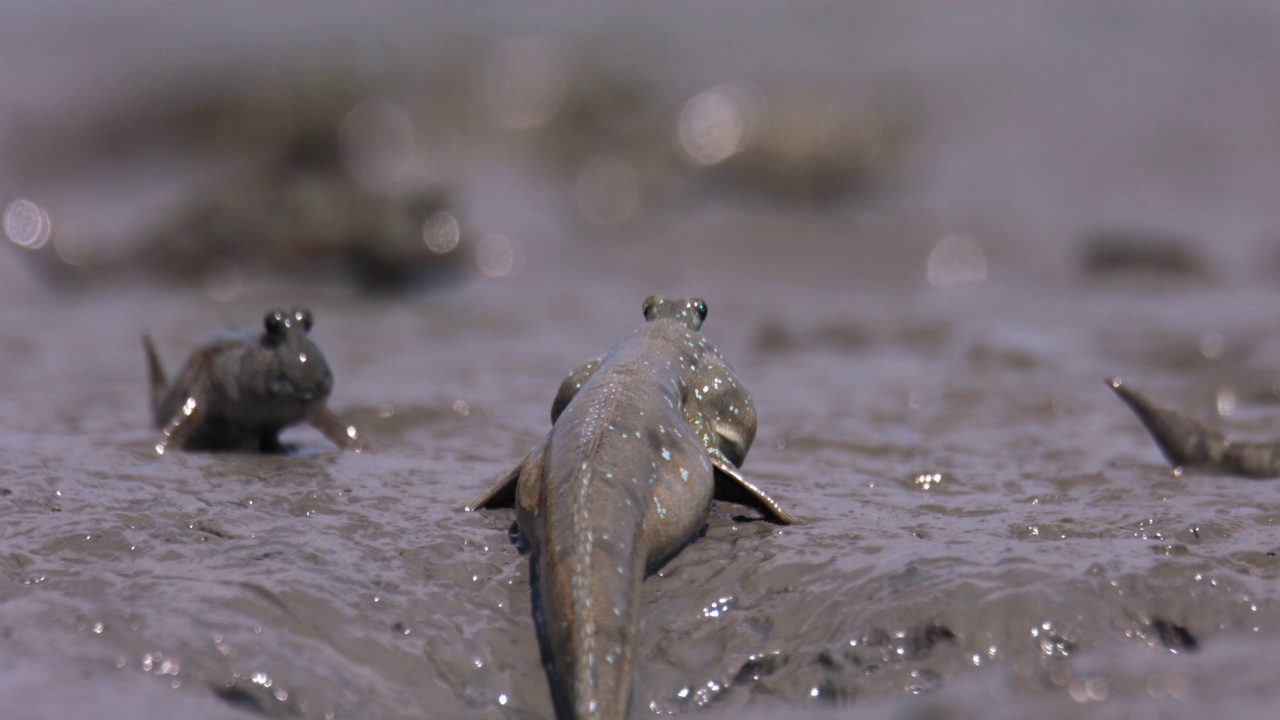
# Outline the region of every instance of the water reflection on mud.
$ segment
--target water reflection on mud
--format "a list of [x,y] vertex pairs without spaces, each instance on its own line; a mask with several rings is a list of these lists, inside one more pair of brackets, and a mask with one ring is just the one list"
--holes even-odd
[[[368,11],[369,47],[349,41],[338,73],[327,40],[350,23],[263,13],[260,23],[142,19],[137,43],[79,44],[104,18],[29,28],[64,65],[1,63],[17,91],[0,183],[6,238],[0,293],[10,311],[0,336],[0,513],[0,690],[11,717],[549,717],[552,708],[531,618],[528,564],[513,541],[511,513],[460,510],[546,432],[551,399],[564,374],[641,323],[640,300],[653,293],[705,296],[712,308],[705,329],[753,393],[761,428],[743,469],[804,520],[779,529],[738,506],[716,504],[706,532],[645,583],[632,718],[663,713],[734,717],[1270,717],[1280,610],[1280,486],[1168,469],[1139,424],[1101,381],[1118,373],[1236,438],[1275,439],[1280,352],[1274,326],[1274,177],[1273,10],[1256,6],[1088,11],[1049,6],[1012,12],[941,9],[917,17],[874,5],[843,9],[819,5],[782,17],[763,7],[737,18],[695,7],[679,23],[641,11],[452,13],[448,36],[389,9]],[[153,453],[139,331],[191,348],[206,332],[278,306],[309,305],[336,382],[330,406],[368,435],[369,451],[343,455],[307,428],[284,433],[291,455]],[[246,59],[204,71],[223,82],[198,82],[175,61],[208,62],[203,36],[241,38]],[[88,92],[106,63],[155,70],[108,98]],[[297,21],[308,50],[275,38]],[[746,33],[750,20],[768,20],[773,34]],[[1035,53],[1020,44],[1028,32],[1047,41]]]

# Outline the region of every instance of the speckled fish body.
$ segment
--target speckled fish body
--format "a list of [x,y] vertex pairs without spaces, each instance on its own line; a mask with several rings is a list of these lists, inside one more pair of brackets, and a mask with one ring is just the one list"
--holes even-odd
[[1134,412],[1152,437],[1169,463],[1176,469],[1186,469],[1254,478],[1269,478],[1280,477],[1280,443],[1231,442],[1222,434],[1179,412],[1158,406],[1144,395],[1123,384],[1119,378],[1108,379],[1108,384]]
[[[679,304],[653,297],[645,306],[649,322],[613,347],[604,357],[584,364],[566,379],[553,407],[553,429],[513,472],[470,507],[498,506],[514,500],[519,527],[534,556],[545,638],[553,664],[551,684],[562,717],[623,719],[631,695],[641,583],[645,576],[682,548],[704,525],[718,484],[745,483],[737,472],[755,435],[756,419],[752,400],[718,352],[698,331],[706,305],[697,299]],[[724,495],[756,504],[773,520],[790,523],[793,519],[753,486]],[[677,316],[680,307],[702,309],[699,316]]]
[[264,320],[265,330],[261,335],[227,334],[199,348],[191,355],[172,384],[167,383],[160,360],[149,337],[143,336],[150,372],[154,425],[165,432],[165,440],[156,447],[162,454],[168,446],[194,450],[243,450],[280,451],[278,435],[283,428],[308,421],[341,447],[353,447],[358,440],[354,429],[344,425],[324,406],[333,388],[333,376],[320,350],[308,336],[312,321],[309,311],[270,312]]

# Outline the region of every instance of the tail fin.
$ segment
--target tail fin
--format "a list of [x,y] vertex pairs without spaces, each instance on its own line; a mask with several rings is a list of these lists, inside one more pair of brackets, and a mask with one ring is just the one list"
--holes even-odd
[[1175,468],[1188,467],[1214,468],[1221,464],[1229,444],[1222,434],[1183,414],[1158,406],[1145,396],[1123,385],[1120,378],[1111,378],[1107,383],[1133,411],[1149,432],[1166,458]]
[[[581,720],[619,720],[625,717],[631,695],[641,606],[640,588],[646,569],[646,539],[641,533],[639,512],[620,522],[610,522],[609,516],[620,513],[607,510],[593,515],[578,526],[552,528],[542,539],[544,546],[539,551],[539,589],[543,628],[553,666],[549,675],[559,716]],[[555,518],[554,510],[546,516],[548,524]]]

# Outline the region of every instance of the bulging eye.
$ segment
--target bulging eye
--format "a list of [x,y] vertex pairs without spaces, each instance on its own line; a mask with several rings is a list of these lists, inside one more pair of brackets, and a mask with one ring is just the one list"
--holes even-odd
[[286,324],[286,319],[284,313],[277,311],[272,313],[267,314],[264,319],[264,325],[266,332],[270,335],[277,335],[281,333]]
[[313,326],[313,317],[309,310],[297,310],[294,315],[295,319],[300,323],[306,332],[309,332]]
[[703,301],[698,301],[695,307],[695,310],[700,320],[705,320],[708,310],[706,303]]
[[643,310],[643,314],[646,320],[652,319],[652,315],[655,308],[655,302],[653,297],[651,296],[644,301]]

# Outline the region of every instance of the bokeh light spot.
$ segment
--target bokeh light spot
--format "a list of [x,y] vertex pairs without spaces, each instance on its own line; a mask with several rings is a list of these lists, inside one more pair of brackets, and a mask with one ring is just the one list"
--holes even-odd
[[485,276],[496,279],[508,279],[516,276],[523,270],[523,252],[517,240],[501,234],[490,234],[483,237],[477,245],[476,259],[479,269]]
[[1233,389],[1229,387],[1223,387],[1218,389],[1216,396],[1216,403],[1218,414],[1224,417],[1232,415],[1236,409],[1237,403],[1237,396]]
[[752,88],[735,84],[724,84],[710,89],[691,98],[685,105],[679,117],[677,131],[680,148],[693,163],[704,166],[717,164],[742,151],[765,123],[765,104]]
[[965,284],[976,284],[984,282],[987,277],[987,262],[982,248],[969,236],[961,234],[951,234],[939,240],[930,253],[927,260],[927,277],[930,284],[936,287]]
[[565,100],[568,89],[568,65],[564,50],[554,39],[537,36],[518,36],[503,40],[497,44],[484,70],[483,79],[484,96],[496,126],[513,130],[526,130],[544,126],[557,114]]
[[236,263],[226,258],[217,258],[210,262],[205,268],[202,274],[203,285],[207,295],[212,299],[218,302],[229,302],[239,297],[244,287],[244,273]]
[[418,150],[415,125],[407,113],[397,105],[387,100],[371,99],[356,105],[344,118],[338,133],[339,150],[347,170],[356,181],[370,191],[385,193],[400,189],[417,159]]
[[427,219],[423,226],[423,235],[425,243],[430,250],[438,254],[446,254],[453,251],[459,243],[461,232],[460,224],[450,213],[442,211],[434,214]]
[[90,254],[90,233],[87,227],[79,221],[60,221],[57,236],[49,238],[60,260],[67,265],[78,266],[86,262]]
[[38,250],[48,242],[52,233],[52,223],[47,211],[32,201],[19,198],[8,205],[3,216],[3,225],[6,236],[15,244],[28,250]]
[[1210,331],[1203,336],[1200,341],[1200,353],[1207,359],[1213,360],[1221,358],[1225,350],[1226,344],[1225,338],[1222,334],[1215,331]]
[[640,181],[630,162],[613,155],[601,155],[592,158],[585,163],[578,174],[575,185],[575,198],[580,211],[586,219],[597,225],[612,226],[627,222],[637,212],[640,196]]

